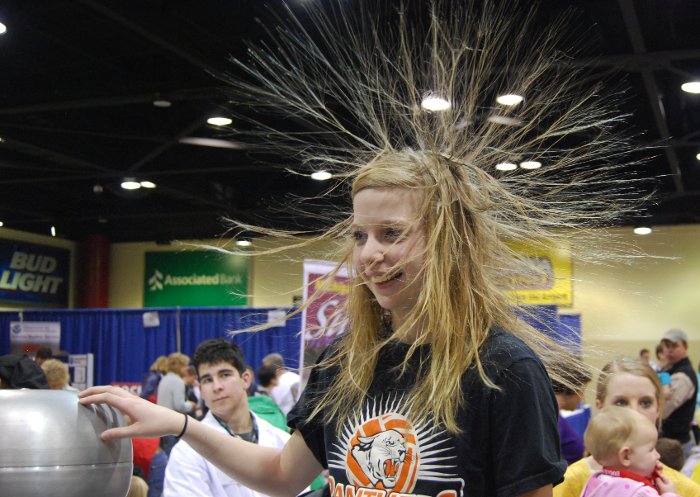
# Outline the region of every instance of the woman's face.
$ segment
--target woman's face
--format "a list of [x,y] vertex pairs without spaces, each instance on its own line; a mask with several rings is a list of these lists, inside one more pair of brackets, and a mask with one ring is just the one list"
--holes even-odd
[[381,307],[391,312],[393,326],[399,326],[416,303],[422,284],[422,271],[424,259],[425,237],[416,213],[416,194],[402,188],[369,188],[360,191],[354,196],[353,203],[354,216],[352,230],[354,239],[353,262],[363,282],[372,293]]
[[624,372],[614,374],[609,378],[607,388],[607,394],[604,401],[596,400],[596,407],[599,409],[603,407],[613,405],[632,408],[648,418],[651,422],[655,424],[660,414],[656,388],[650,379],[643,376],[639,376]]

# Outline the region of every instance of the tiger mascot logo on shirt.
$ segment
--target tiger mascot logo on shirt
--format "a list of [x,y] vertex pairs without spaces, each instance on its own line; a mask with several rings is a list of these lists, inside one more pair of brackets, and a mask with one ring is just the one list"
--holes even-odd
[[396,413],[391,413],[370,419],[358,426],[349,444],[346,457],[347,471],[349,480],[358,486],[405,492],[410,492],[414,486],[419,463],[416,439],[413,428],[406,418]]
[[464,480],[460,477],[453,441],[445,430],[430,420],[413,423],[404,413],[404,396],[391,394],[369,399],[357,416],[348,417],[342,427],[334,436],[335,441],[328,453],[328,461],[330,493],[332,497],[416,497],[421,496],[448,497],[464,497]]

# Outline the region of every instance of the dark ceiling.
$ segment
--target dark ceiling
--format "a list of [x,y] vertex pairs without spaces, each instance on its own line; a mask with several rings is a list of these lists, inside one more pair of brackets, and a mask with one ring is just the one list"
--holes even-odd
[[[107,234],[112,241],[164,240],[214,237],[224,231],[220,218],[227,215],[246,221],[282,216],[268,209],[292,194],[310,195],[322,191],[323,185],[306,177],[289,173],[292,163],[261,164],[244,148],[213,148],[179,143],[185,137],[226,138],[220,129],[206,124],[207,117],[227,112],[226,86],[219,77],[235,70],[228,58],[245,56],[243,39],[258,39],[260,28],[254,18],[268,15],[262,0],[113,0],[1,0],[0,19],[8,28],[0,40],[0,195],[0,220],[9,228],[45,234],[55,225],[58,236],[76,240],[88,234]],[[700,162],[695,157],[700,151],[700,96],[681,92],[680,84],[700,77],[700,6],[696,0],[550,0],[541,2],[545,13],[574,6],[578,22],[589,27],[600,57],[586,56],[577,63],[592,65],[597,72],[617,71],[630,87],[628,105],[634,119],[631,125],[643,132],[646,144],[663,144],[644,174],[662,175],[658,204],[651,209],[653,224],[700,223]],[[119,185],[125,176],[157,183],[155,190],[123,191]],[[166,108],[153,106],[158,98],[172,103]],[[322,0],[288,0],[291,4]],[[281,2],[271,1],[273,11]]]

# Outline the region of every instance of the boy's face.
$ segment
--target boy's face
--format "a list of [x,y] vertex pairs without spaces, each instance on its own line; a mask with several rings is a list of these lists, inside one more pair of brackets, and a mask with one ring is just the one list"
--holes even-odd
[[241,373],[231,364],[224,362],[218,363],[203,363],[198,366],[198,372],[200,384],[200,390],[202,398],[212,412],[223,419],[228,419],[239,409],[247,410],[247,406],[241,402],[247,397],[247,389],[250,385],[250,378],[247,372]]
[[654,426],[650,423],[644,423],[644,425],[638,428],[636,433],[633,435],[631,443],[632,447],[628,457],[628,469],[635,473],[646,477],[651,476],[654,471],[658,469],[660,456],[656,449],[656,444],[658,435]]

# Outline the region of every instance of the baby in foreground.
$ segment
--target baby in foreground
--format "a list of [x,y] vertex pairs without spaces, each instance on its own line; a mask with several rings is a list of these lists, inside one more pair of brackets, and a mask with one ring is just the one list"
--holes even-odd
[[648,496],[677,497],[674,483],[660,473],[662,467],[659,454],[655,448],[658,436],[657,428],[644,416],[633,410],[615,406],[610,406],[602,409],[591,421],[584,435],[585,446],[596,461],[602,465],[603,469],[593,474],[582,492],[581,497],[640,497]]

